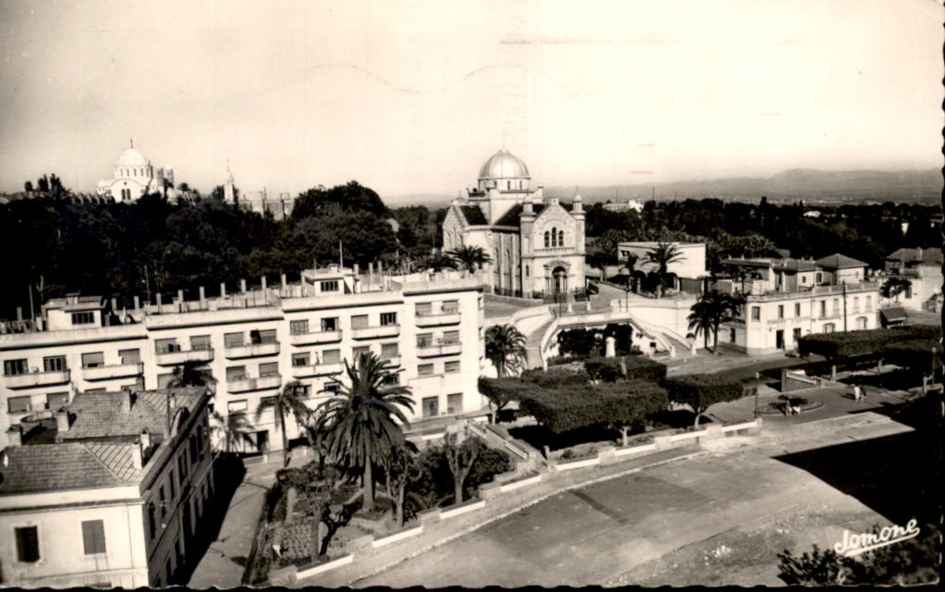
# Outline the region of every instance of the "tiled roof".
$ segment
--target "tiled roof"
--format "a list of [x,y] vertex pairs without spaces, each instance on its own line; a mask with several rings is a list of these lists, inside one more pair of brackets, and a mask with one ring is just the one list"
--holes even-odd
[[887,257],[888,260],[897,260],[907,264],[911,264],[920,263],[930,265],[942,265],[943,261],[943,255],[942,250],[937,248],[921,249],[900,248]]
[[[520,226],[520,216],[523,210],[523,204],[516,204],[500,218],[495,223],[496,226]],[[535,216],[539,216],[545,207],[545,204],[537,204],[533,203],[532,206]]]
[[167,435],[167,397],[171,396],[171,416],[181,407],[192,409],[203,393],[203,388],[176,389],[156,391],[142,391],[131,395],[132,401],[129,412],[122,410],[121,399],[128,394],[121,392],[113,392],[79,393],[69,406],[69,413],[75,416],[68,431],[59,434],[63,440],[114,438],[138,436],[142,431],[163,436]]
[[858,260],[838,253],[834,254],[817,260],[815,264],[826,269],[841,269],[850,268],[867,267],[867,263]]
[[481,210],[478,206],[457,206],[464,217],[467,223],[471,225],[484,225],[489,224]]
[[0,495],[74,489],[106,487],[134,483],[141,477],[141,471],[134,467],[132,456],[137,445],[133,443],[89,443],[69,442],[56,444],[42,444],[6,447],[0,454]]
[[777,262],[774,266],[777,269],[784,269],[797,272],[806,272],[815,271],[818,269],[816,263],[810,260],[785,259]]

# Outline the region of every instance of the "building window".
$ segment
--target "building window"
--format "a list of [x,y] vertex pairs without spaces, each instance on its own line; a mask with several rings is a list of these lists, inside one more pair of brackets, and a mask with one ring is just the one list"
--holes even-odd
[[358,363],[362,355],[367,354],[371,352],[370,346],[360,346],[352,348],[352,356],[355,363]]
[[752,306],[751,309],[751,316],[752,320],[756,321],[760,321],[761,313],[760,315],[761,311],[760,306]]
[[816,275],[816,282],[817,284],[821,284],[823,281],[823,275],[821,272],[817,272]]
[[224,334],[224,344],[226,348],[230,348],[239,347],[243,346],[245,338],[244,333],[240,332],[233,332]]
[[86,353],[81,355],[82,365],[83,368],[95,368],[104,366],[104,356],[103,352],[94,352],[92,353]]
[[53,356],[44,358],[44,372],[61,372],[67,369],[65,356]]
[[528,278],[530,274],[530,269],[528,265],[525,265],[525,277]]
[[369,319],[368,315],[353,315],[351,318],[351,325],[352,329],[363,329],[369,327]]
[[321,331],[326,332],[333,332],[338,330],[338,317],[333,317],[331,318],[327,318],[321,319]]
[[434,417],[439,415],[439,407],[438,405],[439,401],[438,397],[427,397],[422,399],[422,417]]
[[457,414],[462,413],[463,408],[462,405],[462,393],[456,393],[452,394],[447,394],[447,410],[448,414]]
[[294,320],[290,322],[290,335],[306,335],[309,331],[309,324],[308,320]]
[[834,332],[836,326],[832,323],[828,323],[823,326],[823,332],[826,333],[830,333]]
[[445,344],[460,344],[460,335],[459,331],[453,330],[455,331],[444,331],[443,336],[442,342]]
[[341,351],[338,349],[333,349],[329,350],[322,351],[322,358],[321,362],[324,364],[337,364],[341,363]]
[[15,376],[28,373],[28,363],[27,359],[15,359],[13,360],[8,360],[4,361],[4,376]]
[[778,314],[778,319],[784,319],[784,305],[778,305],[778,310],[777,308]]
[[551,236],[551,247],[557,247],[557,229],[553,227],[552,227],[550,232]]
[[259,377],[279,376],[279,366],[278,362],[267,362],[259,365]]
[[246,370],[245,366],[237,366],[233,367],[226,367],[226,378],[227,382],[232,382],[246,379]]
[[564,244],[564,231],[559,229],[558,234],[558,246],[563,248]]
[[141,362],[141,354],[140,349],[128,349],[124,350],[119,350],[119,356],[123,365],[138,364]]
[[8,400],[8,414],[19,414],[31,412],[31,396],[21,396],[19,397],[10,397]]
[[307,353],[298,353],[292,355],[292,366],[296,368],[309,366],[310,355]]
[[180,347],[178,344],[176,339],[172,338],[166,339],[159,339],[155,341],[155,350],[157,354],[171,353],[180,351]]
[[40,553],[38,535],[38,527],[33,526],[21,527],[15,528],[15,538],[17,550],[17,561],[24,563],[36,563],[40,558]]
[[69,403],[69,395],[66,391],[61,393],[50,393],[46,395],[46,406],[48,410],[56,411]]
[[550,245],[550,235],[549,231],[545,231],[544,236],[544,247],[549,249]]
[[198,336],[191,336],[190,340],[191,350],[196,351],[209,351],[211,348],[211,339],[209,335],[200,335]]
[[434,363],[428,363],[426,364],[420,364],[417,368],[417,372],[418,376],[429,376],[434,374]]
[[826,300],[822,300],[820,303],[820,318],[826,318],[827,314],[826,309]]
[[250,332],[251,338],[251,342],[254,344],[270,344],[277,343],[277,329],[268,329],[266,330],[254,330]]
[[444,367],[444,373],[460,373],[460,360],[454,360],[445,362]]
[[415,316],[428,316],[432,314],[432,303],[428,302],[424,303],[419,303],[415,304]]
[[247,410],[247,402],[244,400],[239,400],[237,401],[232,401],[228,402],[227,409],[228,413],[245,413]]
[[431,347],[433,341],[432,337],[432,333],[417,334],[417,347],[422,348]]
[[320,288],[321,292],[335,292],[339,291],[339,282],[336,280],[328,280],[320,282]]
[[833,310],[833,315],[836,316],[840,314],[840,301],[838,298],[834,298],[832,302],[833,304],[832,308]]
[[801,303],[795,303],[795,317],[800,317],[801,315]]
[[381,345],[381,359],[388,360],[399,356],[399,347],[397,342],[393,342],[389,343],[385,343]]
[[860,301],[858,296],[853,297],[853,311],[854,313],[858,313],[860,309]]
[[866,312],[868,312],[872,311],[872,299],[871,295],[867,295],[866,298],[866,304],[865,308]]
[[166,389],[175,378],[173,372],[168,373],[160,374],[157,377],[157,385],[159,389]]
[[381,313],[380,318],[380,326],[388,326],[397,325],[397,312],[387,312],[385,313]]
[[76,312],[71,315],[73,325],[83,325],[94,324],[95,320],[95,316],[93,312]]

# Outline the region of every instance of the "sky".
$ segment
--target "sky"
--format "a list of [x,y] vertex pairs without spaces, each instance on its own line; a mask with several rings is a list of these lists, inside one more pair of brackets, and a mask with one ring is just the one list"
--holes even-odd
[[526,160],[535,185],[560,186],[630,184],[731,176],[764,176],[795,167],[827,170],[925,168],[942,166],[943,10],[938,0],[730,0],[650,1],[430,0],[260,1],[2,0],[0,4],[0,191],[18,191],[25,180],[55,171],[72,190],[92,191],[130,141],[156,165],[174,167],[177,179],[207,191],[224,180],[228,160],[239,187],[294,193],[318,184],[331,185],[355,179],[386,196],[429,193],[451,196],[475,184],[480,164],[502,146]]

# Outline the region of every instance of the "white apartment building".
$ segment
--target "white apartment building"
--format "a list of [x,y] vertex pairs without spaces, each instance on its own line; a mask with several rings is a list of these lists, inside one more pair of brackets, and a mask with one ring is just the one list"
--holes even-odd
[[909,280],[910,284],[902,293],[884,303],[890,305],[899,305],[913,310],[939,312],[942,298],[943,277],[942,273],[943,255],[941,249],[901,248],[890,254],[885,260],[885,270],[889,277],[898,276]]
[[720,329],[719,342],[733,345],[753,355],[795,349],[798,339],[804,335],[878,328],[879,284],[867,281],[866,264],[842,255],[834,255],[816,261],[789,259],[730,259],[723,261],[723,265],[743,270],[741,277],[721,280],[715,285],[722,292],[743,294],[746,301],[738,318]]
[[199,528],[214,494],[212,457],[210,447],[208,411],[210,392],[204,387],[168,391],[79,393],[68,407],[53,416],[10,427],[6,446],[0,452],[0,579],[0,586],[35,587],[161,587],[178,581],[201,555]]
[[[477,276],[457,272],[382,277],[335,267],[303,271],[300,284],[278,286],[247,291],[243,281],[240,293],[185,302],[181,294],[170,304],[160,302],[125,311],[112,310],[98,297],[74,297],[48,302],[38,331],[31,323],[20,323],[20,333],[0,334],[0,359],[4,364],[0,382],[0,438],[5,438],[7,428],[32,413],[56,410],[80,392],[113,391],[126,387],[154,389],[167,386],[177,366],[188,361],[200,363],[215,380],[214,411],[225,417],[231,413],[243,413],[255,427],[252,437],[258,451],[278,450],[283,445],[277,419],[271,411],[256,415],[261,401],[278,393],[289,381],[299,381],[307,388],[312,408],[329,396],[333,378],[343,379],[344,361],[353,361],[360,352],[371,351],[400,369],[399,382],[411,387],[415,406],[409,419],[476,413],[488,407],[477,386],[482,351],[481,338],[482,314],[481,281]],[[290,418],[286,427],[290,440],[300,435],[294,420]]]

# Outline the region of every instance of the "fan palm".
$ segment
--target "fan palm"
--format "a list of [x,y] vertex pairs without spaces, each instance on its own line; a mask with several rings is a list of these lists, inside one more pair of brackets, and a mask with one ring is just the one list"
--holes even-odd
[[476,246],[462,246],[447,252],[446,255],[453,259],[459,265],[472,272],[486,264],[492,262],[492,258],[482,247]]
[[713,331],[713,351],[717,352],[718,344],[718,334],[722,324],[733,321],[743,300],[716,290],[712,290],[701,295],[698,301],[692,307],[688,318],[690,330],[702,331],[707,341],[708,331]]
[[444,269],[455,269],[456,265],[456,261],[451,257],[444,255],[434,255],[426,259],[425,266],[436,272],[438,272]]
[[403,409],[413,410],[414,403],[409,387],[390,383],[391,370],[373,352],[361,353],[354,366],[344,361],[348,385],[333,379],[338,386],[338,394],[316,408],[315,431],[324,434],[326,448],[333,461],[350,470],[361,470],[363,476],[364,508],[370,511],[374,503],[374,487],[373,464],[383,464],[394,448],[405,444],[404,429],[410,425]]
[[288,464],[290,458],[288,453],[289,449],[285,418],[289,413],[293,414],[299,427],[307,422],[312,411],[306,404],[307,395],[305,387],[299,381],[291,381],[285,385],[281,391],[275,396],[262,399],[256,411],[257,422],[265,410],[272,409],[278,418],[282,435],[284,466]]
[[251,435],[254,429],[244,413],[230,413],[225,418],[217,412],[213,412],[212,417],[214,425],[213,429],[219,436],[223,440],[225,452],[230,453],[233,448],[242,448],[244,444],[251,447],[256,445]]
[[714,326],[713,322],[714,318],[714,313],[710,304],[701,298],[697,302],[692,305],[688,319],[688,329],[696,334],[702,333],[704,340],[704,347],[708,349],[709,334],[713,331]]
[[659,275],[659,292],[658,296],[662,296],[665,278],[668,274],[668,268],[670,264],[681,261],[685,258],[678,246],[672,243],[659,241],[657,246],[647,251],[645,261],[656,265]]
[[500,378],[508,375],[518,370],[524,365],[526,358],[526,338],[513,324],[491,326],[485,333],[485,355],[494,365]]

